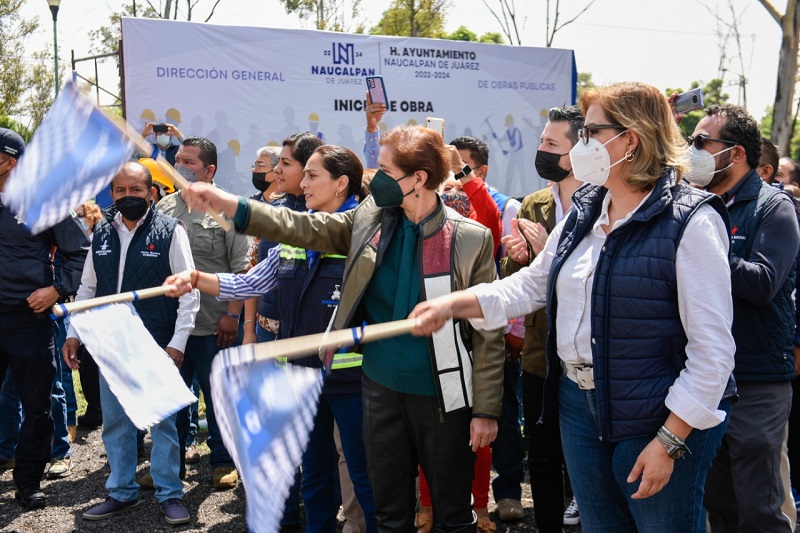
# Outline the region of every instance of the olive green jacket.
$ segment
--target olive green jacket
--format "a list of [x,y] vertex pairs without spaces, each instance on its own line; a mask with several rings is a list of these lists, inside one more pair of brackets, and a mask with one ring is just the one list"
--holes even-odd
[[[361,304],[366,289],[401,218],[401,208],[382,209],[376,206],[371,196],[355,209],[340,213],[301,213],[283,208],[276,208],[262,202],[249,201],[249,215],[242,231],[275,241],[318,251],[347,255],[339,305],[333,324],[334,330],[360,326],[365,318]],[[444,354],[434,349],[436,334],[429,344],[441,408],[446,412],[454,411],[452,397],[464,393],[465,407],[472,407],[473,416],[496,418],[500,417],[503,389],[504,345],[502,329],[484,331],[474,330],[466,320],[457,321],[464,347],[471,352],[471,361],[459,359],[456,368],[465,387],[454,386],[453,372],[442,370],[447,363],[452,363],[453,353]],[[420,275],[424,277],[426,257],[422,252],[425,239],[442,238],[441,230],[453,231],[451,253],[450,290],[457,291],[481,283],[493,281],[497,276],[493,256],[493,240],[489,230],[445,207],[440,200],[437,209],[421,223],[420,248]],[[420,285],[422,299],[426,298],[426,280],[422,278]]]
[[[522,354],[522,367],[524,371],[545,378],[547,367],[545,351],[547,332],[546,308],[543,308],[530,314],[525,317],[525,333]],[[517,218],[522,218],[541,223],[550,234],[556,225],[556,204],[550,187],[535,192],[525,197],[517,214]],[[506,277],[521,269],[521,265],[506,256],[501,263],[501,277]],[[532,251],[529,255],[529,264],[535,259]]]

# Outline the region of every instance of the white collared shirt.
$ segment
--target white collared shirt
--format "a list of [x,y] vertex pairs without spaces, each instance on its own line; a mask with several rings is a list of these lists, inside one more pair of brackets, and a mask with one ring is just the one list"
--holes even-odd
[[[668,408],[694,428],[703,429],[715,426],[724,420],[724,412],[717,409],[720,400],[734,365],[735,346],[731,332],[733,315],[727,231],[721,218],[712,207],[703,204],[688,222],[676,252],[676,267],[679,313],[688,341],[685,351],[687,356],[686,366],[672,386],[665,402]],[[558,302],[556,345],[559,358],[564,362],[576,364],[591,364],[591,298],[595,269],[606,238],[602,225],[608,223],[609,191],[603,202],[600,216],[591,229],[564,262],[555,285]],[[563,221],[550,234],[543,250],[530,265],[511,276],[490,284],[483,284],[467,289],[477,296],[485,318],[469,320],[478,329],[491,329],[504,326],[509,320],[546,307],[547,280],[563,229]],[[635,210],[615,223],[611,232],[626,223]]]
[[[187,341],[194,328],[195,316],[199,308],[200,299],[198,290],[194,290],[179,298],[179,304],[174,334],[168,345],[184,353]],[[176,224],[169,252],[169,262],[172,272],[176,273],[195,268],[187,232],[181,224]],[[147,213],[140,219],[132,230],[128,230],[122,220],[121,214],[116,213],[112,226],[116,229],[120,242],[120,257],[118,274],[117,292],[120,292],[129,247],[136,230],[144,223]],[[83,269],[80,287],[77,292],[75,300],[79,301],[92,298],[96,295],[97,278],[93,262],[93,254],[90,249]],[[67,337],[79,338],[74,328],[70,326]]]

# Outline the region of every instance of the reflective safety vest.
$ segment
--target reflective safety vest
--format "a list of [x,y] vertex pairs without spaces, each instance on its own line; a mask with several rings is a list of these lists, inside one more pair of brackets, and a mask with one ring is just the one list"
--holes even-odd
[[[342,255],[316,252],[282,244],[276,273],[277,281],[277,307],[280,324],[278,339],[297,337],[324,332],[328,328],[332,315],[338,306],[346,257]],[[331,369],[333,370],[327,380],[323,392],[349,392],[340,389],[351,389],[354,393],[360,389],[362,354],[356,352],[334,353]],[[293,364],[318,368],[323,366],[318,354],[304,358],[294,359]]]

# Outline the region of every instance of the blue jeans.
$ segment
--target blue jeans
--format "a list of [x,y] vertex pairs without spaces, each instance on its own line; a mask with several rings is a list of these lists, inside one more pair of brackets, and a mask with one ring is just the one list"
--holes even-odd
[[492,463],[498,474],[492,482],[492,488],[495,502],[507,498],[521,500],[521,484],[524,479],[524,464],[525,452],[519,423],[520,415],[520,401],[517,394],[521,369],[519,360],[507,360],[504,367],[503,393],[501,415],[498,421],[498,434],[492,445]]
[[72,370],[64,363],[60,353],[66,337],[67,329],[69,326],[69,317],[64,318],[55,322],[54,334],[56,349],[56,357],[60,362],[60,373],[57,369],[56,379],[60,376],[61,383],[66,401],[66,426],[77,426],[77,401],[74,390]]
[[[197,401],[189,406],[189,429],[186,441],[186,449],[196,444],[196,437],[199,427],[199,401]],[[195,377],[192,382],[190,389],[195,396],[199,400],[200,393],[201,392],[200,385],[196,377]]]
[[[139,486],[135,480],[137,464],[137,429],[125,413],[115,395],[111,392],[105,379],[101,373],[99,382],[103,419],[102,436],[110,469],[110,473],[105,486],[111,497],[124,502],[137,500]],[[169,498],[183,498],[183,484],[179,477],[179,460],[180,454],[176,425],[176,415],[173,414],[150,428],[153,444],[151,454],[151,466],[150,471],[156,491],[156,500],[161,503]]]
[[338,506],[336,496],[338,455],[335,444],[333,430],[335,420],[339,427],[343,450],[348,468],[358,501],[364,513],[368,532],[378,532],[374,514],[375,505],[370,486],[366,458],[366,453],[362,436],[362,404],[360,392],[345,394],[321,394],[319,405],[309,443],[303,458],[303,475],[302,492],[306,507],[307,533],[328,532],[336,531]]
[[278,335],[262,327],[256,322],[256,326],[255,331],[258,342],[265,342],[275,340]]
[[[191,335],[188,339],[184,355],[184,359],[180,372],[186,385],[190,387],[195,376],[199,382],[205,401],[209,435],[207,443],[210,449],[210,464],[212,469],[224,466],[235,466],[223,443],[214,414],[213,400],[210,388],[210,375],[212,362],[219,350],[216,335],[199,336]],[[189,431],[189,407],[178,412],[178,434],[181,445],[181,449],[185,450]],[[181,471],[185,471],[185,455],[181,453],[180,462]]]
[[71,456],[71,447],[67,427],[67,400],[65,390],[61,380],[63,369],[66,365],[60,355],[60,347],[57,340],[56,342],[55,373],[53,383],[51,398],[51,409],[54,422],[54,438],[51,456],[54,459],[59,459]]
[[[626,439],[616,443],[599,441],[600,430],[597,423],[595,391],[580,390],[574,382],[562,375],[559,390],[559,408],[562,444],[572,487],[580,509],[582,527],[586,531],[616,533],[626,532],[651,533],[705,533],[706,528],[703,498],[706,476],[719,447],[727,425],[727,421],[707,430],[693,430],[685,442],[691,453],[674,463],[674,470],[667,485],[658,493],[646,499],[634,500],[630,498],[638,489],[640,480],[628,484],[627,478],[641,452],[656,436]],[[729,414],[731,405],[730,400],[722,400],[719,408]]]

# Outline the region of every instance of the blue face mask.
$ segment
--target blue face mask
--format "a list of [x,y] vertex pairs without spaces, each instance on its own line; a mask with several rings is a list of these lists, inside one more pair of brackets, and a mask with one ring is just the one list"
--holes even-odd
[[189,182],[194,183],[198,181],[198,179],[195,173],[189,169],[181,165],[175,165],[175,170]]
[[400,181],[413,175],[412,171],[396,180],[381,170],[378,170],[370,183],[369,188],[377,206],[383,208],[396,207],[401,205],[405,197],[415,191],[413,189],[404,195],[398,181]]

